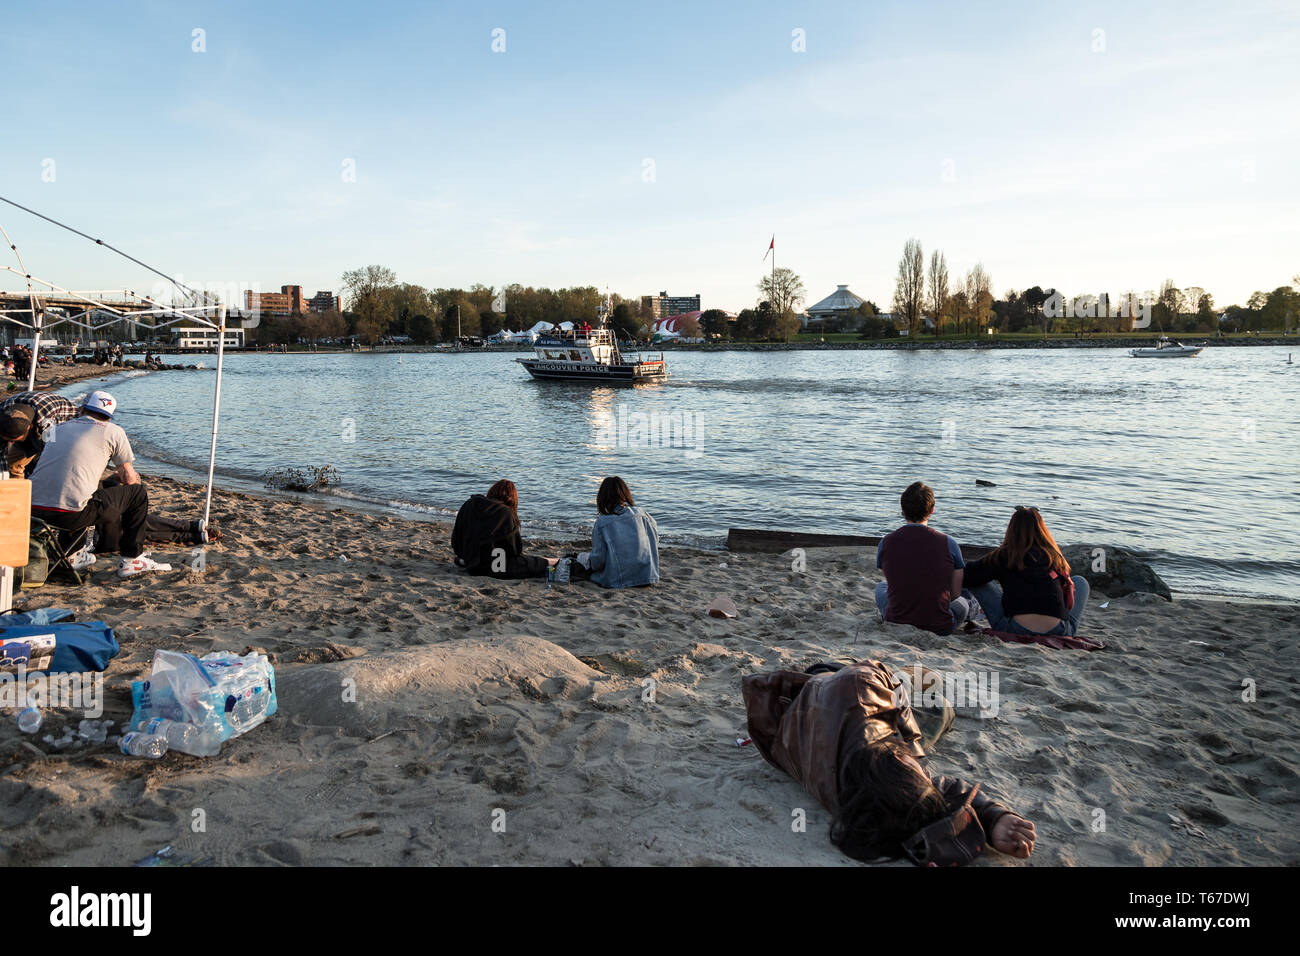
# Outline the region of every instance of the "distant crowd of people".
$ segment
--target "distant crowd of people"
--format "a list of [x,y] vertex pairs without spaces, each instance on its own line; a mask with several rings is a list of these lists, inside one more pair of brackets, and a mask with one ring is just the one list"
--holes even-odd
[[[30,374],[33,350],[25,344],[0,347],[0,365],[6,374],[20,380],[28,378]],[[116,367],[125,367],[126,363],[122,345],[96,346],[88,358],[81,359],[97,366]],[[57,365],[73,366],[77,361],[77,345],[67,347],[67,353],[61,357],[55,357],[53,352],[42,349],[36,364],[42,367]],[[151,351],[146,353],[144,363],[148,368],[155,369],[161,366],[161,357],[153,355]]]
[[[32,360],[32,350],[25,345],[20,344],[12,347],[7,347],[0,348],[0,361],[3,365],[5,373],[17,379],[26,379],[30,375]],[[38,365],[46,366],[50,364],[49,358],[42,354],[38,360]]]

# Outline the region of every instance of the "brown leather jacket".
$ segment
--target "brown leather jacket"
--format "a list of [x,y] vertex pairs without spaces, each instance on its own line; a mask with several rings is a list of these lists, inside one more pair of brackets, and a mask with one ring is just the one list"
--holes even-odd
[[[881,661],[866,661],[841,668],[838,672],[814,675],[789,671],[778,671],[745,677],[742,682],[750,738],[764,758],[797,780],[833,815],[838,811],[839,769],[858,748],[895,735],[919,758],[925,757],[915,716],[896,689],[900,683]],[[980,791],[971,803],[987,834],[998,817],[1011,811]],[[931,778],[950,803],[964,799],[972,787],[957,778]]]

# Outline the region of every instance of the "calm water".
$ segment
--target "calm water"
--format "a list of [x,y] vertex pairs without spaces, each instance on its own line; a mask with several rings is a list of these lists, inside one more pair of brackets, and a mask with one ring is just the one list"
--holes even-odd
[[[590,526],[598,481],[607,474],[621,474],[670,540],[719,545],[730,526],[878,534],[898,525],[898,494],[913,479],[930,482],[939,501],[933,525],[971,543],[996,543],[1015,504],[1038,505],[1059,540],[1117,544],[1147,553],[1171,585],[1181,590],[1300,597],[1298,450],[1300,434],[1300,364],[1286,366],[1287,349],[1222,347],[1188,360],[1134,360],[1122,350],[943,352],[856,351],[695,354],[668,353],[671,380],[661,385],[618,389],[531,381],[509,354],[337,355],[232,355],[226,362],[217,472],[229,480],[255,482],[271,467],[333,464],[341,473],[341,495],[448,517],[466,497],[504,476],[518,483],[525,529],[575,531]],[[123,423],[144,462],[186,478],[207,463],[213,374],[143,374],[112,383]],[[676,447],[649,434],[650,422],[670,423]],[[66,392],[80,395],[95,383],[83,383]],[[684,449],[682,424],[694,426]]]

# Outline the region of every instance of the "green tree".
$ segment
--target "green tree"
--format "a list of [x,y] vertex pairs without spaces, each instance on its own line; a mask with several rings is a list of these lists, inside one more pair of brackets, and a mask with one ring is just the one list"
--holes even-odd
[[703,312],[699,319],[701,327],[705,334],[711,338],[715,337],[725,341],[730,335],[730,322],[725,311],[718,309],[711,309]]
[[414,315],[428,312],[432,304],[429,291],[421,286],[409,283],[402,283],[391,288],[387,294],[391,319],[386,328],[387,334],[409,334],[409,321]]
[[732,337],[738,341],[748,341],[757,337],[758,313],[752,309],[744,309],[738,314],[732,330]]
[[1270,292],[1266,298],[1263,306],[1259,311],[1259,331],[1279,331],[1288,332],[1295,326],[1298,303],[1296,290],[1289,286],[1281,286]]
[[860,326],[860,339],[881,339],[895,336],[897,331],[892,320],[874,314],[863,316]]
[[437,334],[433,320],[425,314],[414,315],[409,324],[409,333],[416,344],[427,345],[434,342]]
[[356,333],[363,342],[372,344],[382,338],[390,319],[390,309],[389,294],[397,284],[395,274],[388,268],[376,264],[343,273],[342,280],[350,309],[357,315]]
[[626,302],[621,302],[613,307],[610,319],[610,323],[618,336],[623,337],[635,335],[640,323],[631,306]]

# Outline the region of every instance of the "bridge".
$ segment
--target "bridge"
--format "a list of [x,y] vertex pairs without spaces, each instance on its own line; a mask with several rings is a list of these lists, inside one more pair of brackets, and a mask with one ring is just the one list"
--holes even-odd
[[[78,317],[78,322],[102,326],[111,321],[115,311],[125,317],[160,307],[139,298],[122,298],[131,291],[118,289],[65,293],[35,293],[37,311],[44,312],[42,340],[65,341],[105,338],[103,328],[97,333],[78,325],[59,321],[66,317]],[[0,341],[11,346],[17,339],[30,338],[33,321],[29,296],[23,292],[0,292]],[[175,330],[177,315],[173,314],[145,316],[138,327],[120,325],[121,333],[112,337],[125,339],[150,338],[157,334],[171,335]],[[228,327],[239,328],[239,321],[228,321]],[[148,330],[157,324],[158,328],[152,335]]]
[[[66,315],[75,315],[89,310],[96,311],[100,307],[84,300],[91,299],[119,312],[136,312],[143,311],[156,307],[141,299],[122,299],[123,290],[81,292],[76,295],[44,293],[35,293],[36,306],[44,311],[57,310]],[[0,311],[24,322],[31,322],[31,308],[29,295],[24,292],[0,292]]]

